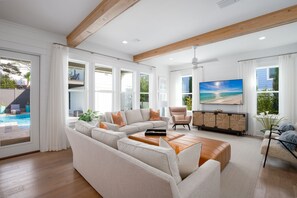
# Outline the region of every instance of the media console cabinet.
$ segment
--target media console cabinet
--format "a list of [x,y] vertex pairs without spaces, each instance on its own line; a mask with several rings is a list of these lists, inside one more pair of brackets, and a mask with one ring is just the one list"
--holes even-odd
[[248,114],[246,113],[221,112],[211,111],[193,111],[193,126],[197,126],[199,130],[200,129],[215,131],[222,132],[234,133],[238,135],[241,135],[245,133],[248,129]]

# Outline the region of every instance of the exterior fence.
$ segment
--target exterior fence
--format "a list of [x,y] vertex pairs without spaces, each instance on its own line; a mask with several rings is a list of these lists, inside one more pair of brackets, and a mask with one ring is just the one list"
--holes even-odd
[[13,104],[20,104],[21,111],[25,111],[26,105],[30,103],[30,90],[29,88],[27,89],[0,89],[0,106],[3,105],[6,107],[5,112],[9,112],[10,110],[10,105]]

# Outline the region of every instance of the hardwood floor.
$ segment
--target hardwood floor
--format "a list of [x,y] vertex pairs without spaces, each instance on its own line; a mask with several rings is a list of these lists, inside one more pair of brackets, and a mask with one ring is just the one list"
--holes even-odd
[[70,149],[66,150],[67,151],[56,152],[36,153],[13,158],[0,161],[0,198],[9,197],[20,197],[24,198],[41,197],[57,198],[62,197],[101,197],[72,166],[72,153]]
[[[72,153],[70,149],[69,150],[57,152],[35,153],[18,157],[2,160],[0,162],[0,198],[9,197],[19,197],[23,198],[32,197],[64,198],[73,197],[101,197],[72,166]],[[297,198],[297,167],[293,166],[290,164],[274,159],[268,159],[265,169],[261,169],[259,175],[253,198],[272,198],[276,197],[289,198]]]

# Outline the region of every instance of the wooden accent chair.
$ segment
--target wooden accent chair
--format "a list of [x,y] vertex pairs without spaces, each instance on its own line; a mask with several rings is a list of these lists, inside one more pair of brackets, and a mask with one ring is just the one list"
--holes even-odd
[[174,124],[172,128],[174,128],[176,131],[176,126],[179,125],[183,125],[185,127],[186,124],[191,131],[190,126],[191,125],[189,125],[192,119],[192,116],[187,116],[187,111],[186,107],[169,107],[170,114],[172,117],[173,122]]

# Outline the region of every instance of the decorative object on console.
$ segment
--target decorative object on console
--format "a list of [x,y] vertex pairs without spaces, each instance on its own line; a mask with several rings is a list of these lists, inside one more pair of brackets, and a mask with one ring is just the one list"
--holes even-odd
[[241,135],[245,133],[248,129],[248,114],[246,113],[238,113],[226,112],[204,111],[193,111],[193,126],[197,126],[199,130],[200,129],[223,132],[236,133],[237,135]]

